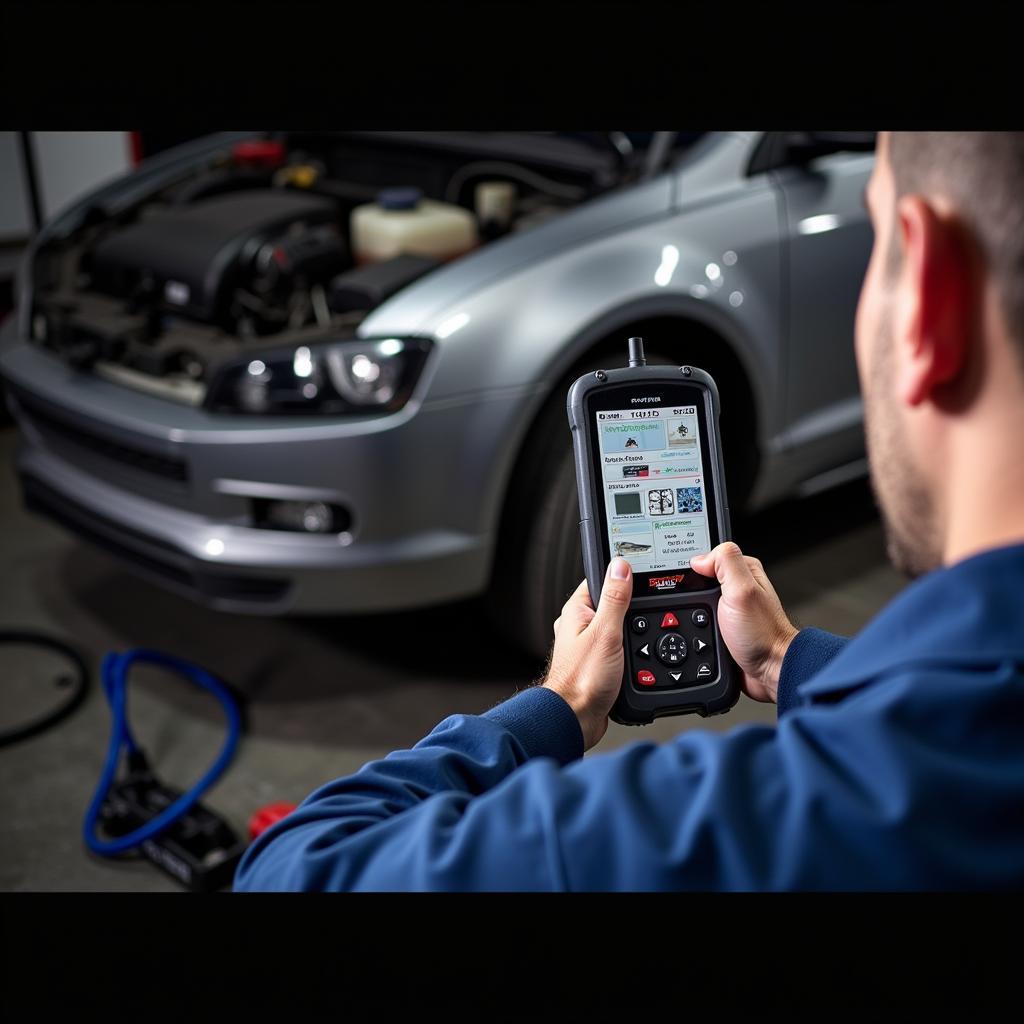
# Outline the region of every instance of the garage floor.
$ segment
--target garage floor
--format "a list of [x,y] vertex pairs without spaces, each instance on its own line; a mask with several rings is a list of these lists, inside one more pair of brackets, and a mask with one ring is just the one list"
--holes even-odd
[[[298,801],[325,780],[357,770],[366,760],[412,744],[451,712],[480,713],[538,677],[542,667],[510,649],[493,633],[475,602],[398,615],[320,619],[263,620],[210,612],[135,578],[106,556],[81,544],[47,522],[25,515],[11,467],[16,433],[10,426],[0,429],[0,628],[41,629],[65,638],[84,651],[94,669],[105,652],[143,645],[171,652],[220,674],[247,696],[249,730],[234,764],[207,800],[242,832],[252,811],[274,800]],[[86,854],[80,835],[81,821],[102,764],[108,735],[107,708],[95,681],[86,702],[73,716],[44,734],[0,750],[0,890],[175,890],[178,886],[145,862],[110,863]],[[737,540],[761,559],[795,621],[849,634],[860,628],[904,583],[885,561],[880,528],[868,485],[862,481],[810,499],[779,506],[736,526]],[[136,732],[165,782],[186,786],[210,763],[223,737],[216,703],[170,675],[140,669],[132,694],[131,717]],[[25,647],[0,647],[0,731],[53,705],[56,661]],[[746,722],[774,723],[774,708],[742,698],[733,713],[707,722],[689,718],[665,719],[642,731],[612,725],[596,753],[640,739],[666,740],[686,728],[728,729]],[[460,647],[450,650],[441,640],[452,623],[459,622]]]

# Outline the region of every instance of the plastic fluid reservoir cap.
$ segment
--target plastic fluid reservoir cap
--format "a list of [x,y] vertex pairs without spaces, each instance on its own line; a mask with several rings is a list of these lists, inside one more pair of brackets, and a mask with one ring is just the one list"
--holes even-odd
[[254,839],[271,826],[285,817],[297,808],[297,804],[285,802],[276,802],[262,808],[252,815],[249,822],[249,831],[250,839]]
[[419,188],[411,187],[384,189],[377,194],[377,204],[383,208],[390,210],[407,210],[414,209],[423,197],[423,193]]

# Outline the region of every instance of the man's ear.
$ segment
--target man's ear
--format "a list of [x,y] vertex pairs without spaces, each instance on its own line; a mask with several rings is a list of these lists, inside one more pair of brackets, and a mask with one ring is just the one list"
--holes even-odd
[[971,336],[971,268],[965,239],[956,222],[939,211],[920,196],[902,196],[897,205],[897,226],[903,249],[903,267],[899,285],[899,317],[896,327],[896,393],[907,405],[916,406],[928,399],[936,389],[957,377],[965,367]]

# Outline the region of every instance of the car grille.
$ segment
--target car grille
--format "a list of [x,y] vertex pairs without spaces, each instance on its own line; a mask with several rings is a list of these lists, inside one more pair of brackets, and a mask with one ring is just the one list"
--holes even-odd
[[19,389],[14,392],[18,407],[26,418],[42,433],[58,440],[62,444],[98,455],[143,473],[180,484],[188,483],[188,466],[185,461],[157,455],[132,446],[112,441],[71,424],[54,415],[45,407]]

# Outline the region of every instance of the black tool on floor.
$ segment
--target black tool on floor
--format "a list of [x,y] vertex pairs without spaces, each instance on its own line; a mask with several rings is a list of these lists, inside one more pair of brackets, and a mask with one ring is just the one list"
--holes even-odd
[[[115,857],[136,849],[174,879],[193,891],[213,891],[230,884],[246,844],[223,818],[199,802],[199,798],[215,783],[232,759],[241,731],[241,715],[237,704],[226,684],[201,668],[160,652],[135,648],[123,654],[107,654],[100,673],[112,716],[112,732],[103,774],[86,815],[82,834],[89,849],[102,856]],[[201,779],[189,791],[179,791],[160,782],[150,768],[148,760],[136,742],[127,721],[127,685],[129,669],[139,661],[172,670],[212,693],[225,711],[229,730],[220,754]],[[119,781],[114,780],[123,759],[128,769]]]
[[[227,821],[200,802],[196,802],[191,808],[155,837],[142,840],[138,850],[159,868],[190,890],[198,892],[213,892],[230,885],[239,860],[247,845],[235,832]],[[182,791],[162,784],[149,769],[144,757],[129,758],[132,767],[128,776],[112,786],[100,811],[99,826],[109,838],[121,838],[139,829],[184,796]]]

